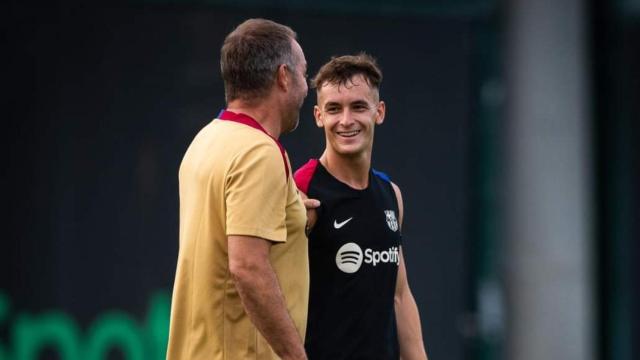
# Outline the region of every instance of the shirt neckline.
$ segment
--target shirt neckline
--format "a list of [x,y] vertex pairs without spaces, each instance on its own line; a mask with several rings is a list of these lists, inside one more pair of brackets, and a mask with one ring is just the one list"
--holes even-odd
[[271,138],[277,145],[281,153],[284,162],[286,178],[288,182],[289,176],[289,166],[286,155],[286,151],[282,145],[277,139],[272,136],[254,119],[250,116],[242,113],[237,113],[222,109],[216,118],[222,120],[226,121],[230,121],[238,123],[243,124],[256,129],[262,132]]

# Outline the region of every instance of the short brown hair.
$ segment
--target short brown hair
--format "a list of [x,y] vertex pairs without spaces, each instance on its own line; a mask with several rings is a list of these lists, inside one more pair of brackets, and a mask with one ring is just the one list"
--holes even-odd
[[290,27],[265,19],[250,19],[237,26],[225,39],[221,51],[220,67],[225,89],[225,98],[227,102],[240,98],[249,101],[262,98],[267,95],[275,79],[276,71],[281,64],[286,64],[292,68],[296,66],[292,48],[292,41],[296,39],[297,35]]
[[382,73],[375,59],[371,56],[365,53],[361,53],[357,55],[348,55],[337,57],[332,57],[331,60],[322,66],[316,75],[311,81],[312,88],[319,89],[326,83],[341,85],[345,85],[356,75],[362,75],[367,82],[372,88],[379,89],[382,79]]

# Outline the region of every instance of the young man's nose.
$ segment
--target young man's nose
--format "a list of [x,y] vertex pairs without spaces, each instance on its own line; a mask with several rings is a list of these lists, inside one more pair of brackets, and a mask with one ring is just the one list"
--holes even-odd
[[353,116],[354,114],[348,110],[344,110],[340,116],[340,124],[344,126],[351,126],[354,122]]

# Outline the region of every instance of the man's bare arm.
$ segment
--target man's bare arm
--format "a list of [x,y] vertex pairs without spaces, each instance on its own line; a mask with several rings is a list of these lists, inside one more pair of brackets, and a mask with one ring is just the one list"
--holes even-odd
[[276,275],[269,260],[271,242],[261,238],[248,236],[230,235],[228,239],[229,269],[248,315],[254,324],[276,353],[284,360],[292,360],[307,359],[304,349],[303,343],[287,310],[282,292]]
[[423,341],[419,314],[415,300],[410,290],[406,275],[406,269],[401,248],[400,253],[400,263],[394,300],[401,360],[426,360],[427,357]]
[[[409,286],[402,248],[400,248],[399,265],[394,300],[394,305],[395,309],[401,360],[427,360],[427,356],[422,337],[422,333],[419,312]],[[399,220],[400,228],[402,228],[404,211],[403,210],[403,202],[401,192],[397,184],[391,183],[397,199],[399,211]]]

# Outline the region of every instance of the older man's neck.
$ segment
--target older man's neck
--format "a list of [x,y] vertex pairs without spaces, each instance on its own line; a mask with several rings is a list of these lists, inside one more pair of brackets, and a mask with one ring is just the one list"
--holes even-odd
[[227,106],[227,110],[236,113],[241,113],[249,116],[258,122],[265,130],[269,135],[276,139],[278,139],[282,131],[282,116],[276,111],[277,107],[268,99],[261,100],[254,103],[238,99],[229,102]]

